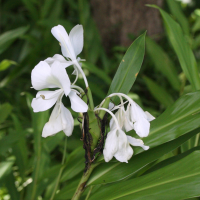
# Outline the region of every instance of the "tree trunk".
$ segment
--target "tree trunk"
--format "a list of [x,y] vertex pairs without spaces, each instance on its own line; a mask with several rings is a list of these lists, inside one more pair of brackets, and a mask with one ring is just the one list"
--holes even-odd
[[162,22],[157,9],[151,8],[144,5],[147,4],[155,4],[162,7],[163,0],[90,0],[92,8],[93,17],[99,29],[102,39],[104,47],[108,49],[114,45],[119,45],[126,46],[130,45],[132,41],[128,36],[128,34],[132,34],[136,36],[141,33],[141,31],[147,30],[148,35],[154,38],[161,33],[163,29],[162,26]]

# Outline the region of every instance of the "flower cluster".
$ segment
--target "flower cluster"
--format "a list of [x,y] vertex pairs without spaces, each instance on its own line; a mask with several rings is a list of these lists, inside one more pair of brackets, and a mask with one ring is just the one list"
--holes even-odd
[[[114,157],[121,162],[127,162],[131,158],[133,154],[133,149],[129,145],[136,146],[141,146],[144,150],[148,150],[150,146],[145,146],[141,139],[137,139],[124,133],[134,129],[137,135],[141,137],[147,137],[149,133],[150,126],[149,122],[155,119],[150,113],[143,111],[139,105],[134,102],[131,98],[124,94],[120,93],[113,93],[107,97],[118,96],[122,103],[118,106],[114,106],[110,104],[110,110],[107,110],[103,108],[96,108],[96,110],[105,110],[111,114],[112,118],[110,122],[110,131],[107,135],[103,152],[105,161],[108,162]],[[122,98],[122,97],[126,98],[128,101],[127,109],[125,110],[124,104]],[[118,109],[114,116],[111,111]]]
[[[31,75],[31,79],[33,88],[37,90],[41,90],[47,88],[58,88],[54,91],[39,91],[36,96],[32,101],[31,105],[34,111],[35,112],[39,112],[44,111],[50,108],[56,103],[49,120],[45,125],[43,129],[42,136],[45,137],[55,134],[63,130],[66,135],[69,136],[71,135],[74,127],[74,121],[72,116],[69,110],[64,106],[62,102],[62,98],[64,95],[69,97],[71,104],[71,108],[76,112],[87,112],[89,106],[79,97],[80,93],[79,91],[83,91],[80,87],[75,85],[79,72],[83,75],[85,82],[87,88],[88,86],[87,80],[82,70],[81,66],[79,62],[81,58],[76,58],[81,52],[83,48],[83,29],[81,25],[78,25],[73,28],[69,34],[69,37],[63,26],[59,25],[52,28],[52,33],[54,36],[60,43],[63,56],[58,54],[55,55],[51,58],[47,58],[46,60],[39,62],[32,71]],[[70,80],[65,68],[71,65],[75,66],[74,67],[76,78],[73,84],[71,84]]]
[[[50,57],[36,65],[32,71],[31,76],[32,85],[35,90],[41,90],[36,94],[36,98],[33,99],[31,105],[34,112],[39,112],[44,111],[50,108],[55,104],[55,106],[52,112],[49,120],[45,125],[43,129],[42,136],[45,137],[50,136],[62,131],[68,136],[72,134],[74,126],[74,120],[70,111],[63,105],[62,100],[63,96],[69,97],[71,104],[72,111],[83,113],[88,111],[88,105],[81,99],[81,95],[85,91],[75,84],[80,73],[82,75],[87,89],[88,87],[88,83],[85,75],[81,67],[81,60],[78,56],[81,52],[83,48],[83,29],[81,25],[75,26],[68,35],[63,26],[59,25],[54,27],[53,27],[51,31],[53,35],[59,42],[61,47],[62,55],[57,54],[52,57]],[[110,98],[114,96],[118,96],[121,102],[118,106],[110,105],[108,109],[102,107],[102,104],[105,100],[93,110],[98,114],[98,110],[103,110],[111,114],[112,118],[110,121],[110,130],[107,135],[103,151],[104,158],[107,163],[109,161],[114,157],[121,162],[127,162],[133,156],[133,150],[130,145],[142,147],[145,151],[150,148],[144,145],[143,141],[141,140],[125,134],[127,132],[134,129],[137,135],[141,137],[148,137],[150,126],[150,121],[155,118],[149,113],[144,111],[130,98],[126,95],[121,93],[114,93],[108,96]],[[74,66],[74,70],[73,74],[76,76],[75,80],[72,84],[65,69],[70,66]],[[125,110],[124,104],[128,102]],[[127,101],[124,103],[123,99],[124,97]],[[51,90],[43,90],[47,88]],[[112,113],[116,110],[115,114]]]

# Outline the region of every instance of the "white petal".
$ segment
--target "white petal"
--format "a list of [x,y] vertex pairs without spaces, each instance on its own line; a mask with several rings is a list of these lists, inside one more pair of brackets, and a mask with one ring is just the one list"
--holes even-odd
[[125,148],[121,149],[118,150],[114,155],[114,156],[117,160],[121,162],[125,162],[128,163],[128,160],[132,157],[133,153],[133,149],[129,146],[131,145],[127,145]]
[[143,141],[139,139],[137,139],[133,137],[127,135],[128,142],[133,146],[139,146],[143,148],[144,150],[148,150],[149,148],[149,146],[145,146]]
[[151,121],[155,119],[156,118],[147,111],[145,111],[146,116],[148,121]]
[[62,122],[60,112],[61,114],[60,105],[61,104],[57,103],[56,104],[52,112],[50,117],[49,122],[46,123],[43,129],[42,136],[42,137],[46,137],[49,136],[54,135],[59,132],[63,130]]
[[61,102],[61,117],[63,129],[64,133],[68,136],[70,136],[72,134],[74,126],[74,120],[72,116],[70,111],[66,108],[65,108],[63,104]]
[[114,154],[117,152],[118,148],[118,139],[116,133],[116,129],[112,131],[111,131],[107,134],[107,138],[106,139],[104,148],[103,153],[105,161],[108,162],[112,159]]
[[71,90],[71,91],[68,96],[69,96],[71,102],[71,106],[72,110],[74,110],[76,112],[87,112],[88,108],[88,105],[78,96],[77,96],[76,92]]
[[124,128],[126,132],[127,132],[134,129],[134,124],[129,120],[127,116],[125,116],[124,123]]
[[134,102],[132,102],[130,107],[130,111],[131,119],[134,123],[135,122],[143,118],[147,119],[146,118],[146,115],[139,105]]
[[52,91],[39,91],[36,96],[37,97],[33,99],[31,105],[33,109],[34,112],[39,112],[44,111],[52,107],[56,102],[59,97],[63,91],[64,90],[58,89],[60,90]]
[[52,57],[50,57],[43,61],[47,62],[50,66],[52,65],[54,61],[59,61],[62,67],[66,68],[73,64],[73,62],[72,61],[68,61],[62,56],[58,54],[56,54]]
[[134,123],[134,130],[136,131],[137,135],[139,135],[141,137],[147,137],[149,135],[150,125],[149,121],[145,119],[142,119],[138,120],[138,121]]
[[82,25],[77,25],[70,31],[69,36],[69,37],[71,41],[72,46],[73,46],[76,57],[80,54],[83,48],[83,29]]
[[61,102],[57,102],[54,108],[50,117],[49,122],[46,123],[43,129],[42,136],[45,137],[56,134],[57,133],[63,130],[67,136],[70,136],[72,134],[74,122],[70,112],[65,108]]
[[70,86],[71,84],[69,78],[65,69],[66,68],[64,68],[61,66],[59,61],[55,61],[52,65],[51,70],[52,70],[52,74],[59,83],[59,87],[63,89],[65,93],[66,97],[70,92],[71,90]]
[[127,163],[130,158],[131,158],[133,154],[133,150],[132,149],[129,145],[128,140],[125,133],[121,130],[119,130],[117,131],[118,137],[118,149],[116,153],[114,154],[115,158],[121,162],[125,162]]
[[39,90],[47,88],[53,88],[57,87],[57,83],[51,73],[51,68],[46,62],[42,61],[37,65],[35,66],[31,73],[31,79],[32,85],[34,89]]
[[68,57],[72,59],[73,60],[77,59],[76,58],[73,47],[70,40],[68,35],[66,31],[63,26],[59,25],[54,27],[51,30],[52,33],[55,38],[60,42],[62,53],[65,57]]

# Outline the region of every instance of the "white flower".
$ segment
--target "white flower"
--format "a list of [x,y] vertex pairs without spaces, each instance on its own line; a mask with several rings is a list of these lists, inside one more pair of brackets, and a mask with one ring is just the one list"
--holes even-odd
[[[52,59],[57,60],[59,60],[64,64],[62,65],[68,67],[66,66],[73,65],[75,69],[76,70],[72,73],[78,77],[78,73],[79,75],[81,73],[84,79],[87,88],[88,86],[87,80],[83,71],[82,72],[81,63],[78,62],[82,60],[81,59],[76,57],[81,53],[81,52],[83,48],[83,29],[82,25],[77,25],[70,31],[69,36],[67,33],[64,27],[60,25],[59,25],[52,28],[51,31],[53,35],[59,42],[61,46],[61,49],[63,56],[70,60],[65,61],[60,55],[52,58]],[[45,61],[50,62],[51,62],[51,58],[49,58]]]
[[[140,106],[133,101],[131,100],[128,105],[127,108],[126,115],[128,120],[128,124],[130,124],[129,128],[128,126],[125,127],[126,131],[130,131],[130,130],[134,129],[139,136],[142,137],[147,137],[149,134],[150,128],[150,124],[149,122],[155,119],[148,111],[144,112]],[[133,126],[130,125],[133,124]],[[132,127],[134,128],[131,128]]]
[[[120,93],[114,93],[110,95],[107,97],[117,96],[120,98],[121,102],[122,103],[118,106],[116,106],[111,110],[115,110],[115,108],[119,108],[115,115],[117,118],[119,122],[120,128],[121,128],[127,132],[133,129],[134,129],[137,134],[141,137],[147,137],[149,134],[150,128],[150,124],[149,122],[155,119],[150,113],[146,111],[144,112],[140,106],[134,102],[131,98],[124,94]],[[124,104],[122,98],[123,97],[127,99],[129,103],[127,107],[127,109],[125,112]],[[111,127],[114,125],[113,120],[111,120]]]
[[[103,110],[109,113],[112,117],[111,121],[110,122],[110,131],[107,135],[103,152],[104,158],[106,162],[108,162],[114,157],[121,162],[125,162],[128,163],[128,160],[132,157],[133,153],[133,149],[130,146],[130,144],[134,146],[139,146],[143,148],[145,150],[149,149],[149,147],[144,145],[143,141],[139,139],[134,138],[130,136],[127,136],[123,130],[121,129],[123,125],[123,117],[125,116],[125,112],[123,107],[120,107],[116,114],[115,115],[109,110],[105,108],[95,108],[95,111],[99,110]],[[110,103],[110,109],[115,108]]]
[[133,153],[133,149],[130,147],[127,136],[126,135],[121,129],[115,128],[115,129],[110,131],[107,135],[107,136],[103,152],[104,158],[106,162],[108,162],[114,157],[121,162],[125,162],[128,163],[128,160],[132,157]]
[[88,108],[87,104],[77,95],[77,91],[70,88],[72,87],[68,76],[65,69],[59,61],[53,62],[50,67],[45,61],[41,61],[32,71],[31,75],[31,79],[33,88],[37,90],[41,90],[47,88],[60,88],[54,91],[39,91],[36,96],[32,101],[31,105],[34,111],[35,112],[39,112],[44,111],[52,107],[56,102],[56,105],[51,115],[49,122],[46,123],[43,130],[42,136],[45,137],[52,135],[62,130],[64,131],[67,136],[71,136],[73,129],[73,119],[70,112],[63,105],[61,101],[63,95],[69,96],[71,103],[71,108],[76,112],[87,112]]
[[76,60],[78,54],[79,55],[80,54],[83,48],[83,29],[82,25],[77,25],[70,31],[69,36],[67,33],[64,27],[60,25],[53,27],[51,31],[54,37],[60,42],[62,54],[66,57],[71,59],[72,61],[75,60]]

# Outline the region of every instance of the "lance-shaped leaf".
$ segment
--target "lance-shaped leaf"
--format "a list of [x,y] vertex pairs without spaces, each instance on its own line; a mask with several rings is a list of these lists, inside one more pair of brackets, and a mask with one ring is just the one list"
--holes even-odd
[[[196,91],[198,92],[190,93],[185,95],[180,98],[162,114],[156,119],[151,122],[151,127],[149,137],[143,138],[144,144],[150,146],[150,149],[147,151],[142,153],[141,156],[144,155],[145,159],[144,160],[145,162],[138,166],[136,163],[141,163],[141,158],[133,155],[132,159],[130,160],[128,164],[118,163],[108,163],[102,164],[94,170],[89,180],[88,184],[99,184],[117,181],[122,179],[128,176],[153,161],[176,148],[193,136],[199,132],[199,130],[195,131],[195,134],[190,133],[188,138],[180,143],[177,143],[178,146],[173,147],[173,149],[168,149],[165,147],[155,151],[160,151],[159,156],[155,157],[154,156],[151,160],[147,160],[155,153],[152,147],[160,148],[156,146],[158,146],[169,141],[175,142],[173,140],[195,129],[200,127],[200,100],[199,102],[200,95],[200,91]],[[143,150],[140,148],[134,148],[134,155],[139,153]],[[127,135],[132,135],[131,130]]]
[[144,33],[134,41],[127,51],[122,60],[120,64],[112,82],[110,86],[108,94],[120,92],[126,94],[129,92],[138,74],[142,64],[144,56],[145,48],[145,37],[146,33]]
[[167,13],[158,7],[154,5],[151,6],[158,9],[159,9],[164,21],[168,37],[177,55],[181,66],[183,71],[190,82],[193,88],[193,89],[198,90],[200,89],[200,81],[199,74],[196,61],[194,55],[185,38],[182,30],[179,24],[174,21]]
[[179,91],[180,89],[180,81],[178,77],[178,73],[172,61],[168,55],[168,54],[164,52],[164,51],[158,44],[148,37],[146,39],[146,48],[148,53],[151,58],[156,69],[160,71],[168,80],[171,85],[174,89]]
[[105,185],[103,189],[103,187],[90,198],[91,200],[95,199],[103,199],[107,200],[120,199],[126,200],[133,199],[138,199],[142,200],[151,199],[171,199],[176,200],[189,198],[199,196],[200,194],[200,160],[199,158],[200,154],[200,150],[192,153],[186,157],[176,162],[158,170],[143,176],[137,178],[111,185]]
[[193,136],[200,132],[200,128],[198,128],[172,141],[166,143],[154,148],[152,148],[147,151],[141,153],[132,157],[130,161],[129,159],[128,165],[127,163],[113,162],[108,163],[104,163],[98,166],[94,171],[88,181],[87,185],[93,185],[109,183],[118,181],[130,176],[134,174],[143,168],[150,163],[158,159],[167,153],[172,151],[178,147]]

